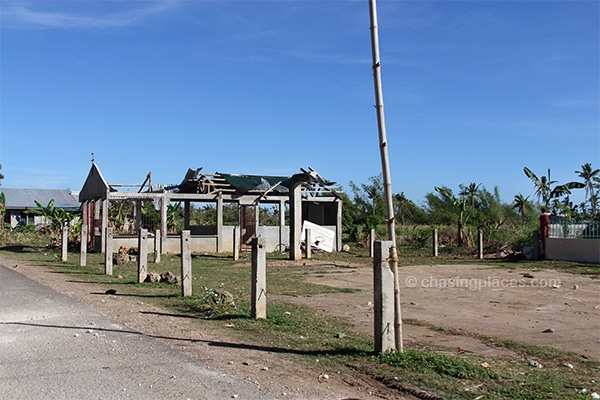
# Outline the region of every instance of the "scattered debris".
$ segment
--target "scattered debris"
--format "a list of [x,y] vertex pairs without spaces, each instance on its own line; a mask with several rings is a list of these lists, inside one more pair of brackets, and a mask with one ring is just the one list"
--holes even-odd
[[115,289],[109,289],[105,291],[105,294],[109,295],[113,295],[117,293],[117,290]]
[[528,273],[522,273],[524,274],[520,274],[525,278],[530,278],[530,279],[534,278],[534,276]]
[[318,381],[321,382],[319,383],[326,382],[329,380],[329,375],[327,374],[322,374],[318,377]]
[[149,274],[148,272],[146,279],[145,278],[144,282],[152,283],[156,283],[161,281],[161,275],[155,272],[150,272]]
[[571,363],[567,362],[562,362],[561,365],[568,368],[573,369],[574,367]]
[[488,369],[491,368],[490,364],[489,364],[486,362],[485,362],[481,364],[481,367]]
[[180,278],[167,271],[160,275],[160,278],[161,276],[160,282],[162,282],[170,284],[180,284]]
[[530,367],[539,368],[543,368],[543,365],[539,362],[534,360],[530,360],[528,363],[528,364]]
[[552,328],[549,328],[545,330],[544,329],[543,333],[553,333],[556,331]]

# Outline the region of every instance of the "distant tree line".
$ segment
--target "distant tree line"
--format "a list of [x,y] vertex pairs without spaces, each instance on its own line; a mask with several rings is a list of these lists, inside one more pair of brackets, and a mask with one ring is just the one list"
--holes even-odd
[[[432,227],[439,227],[442,234],[442,241],[449,246],[473,246],[477,231],[482,230],[489,241],[499,245],[506,244],[519,247],[527,243],[531,236],[531,232],[539,226],[539,215],[542,210],[572,220],[600,220],[598,201],[600,190],[600,170],[592,168],[591,163],[586,163],[577,171],[578,181],[559,183],[550,179],[550,169],[545,176],[539,177],[525,166],[524,174],[531,179],[535,190],[536,201],[520,193],[515,195],[512,203],[502,202],[498,186],[489,191],[482,183],[460,184],[456,192],[446,186],[435,186],[432,191],[426,194],[422,203],[418,204],[409,199],[401,192],[393,195],[397,235],[400,240],[417,246],[426,244]],[[369,183],[358,185],[350,181],[351,196],[343,193],[343,223],[344,241],[365,244],[373,228],[379,237],[385,237],[385,208],[382,175],[369,178]],[[573,190],[585,190],[585,201],[575,205],[570,199]]]

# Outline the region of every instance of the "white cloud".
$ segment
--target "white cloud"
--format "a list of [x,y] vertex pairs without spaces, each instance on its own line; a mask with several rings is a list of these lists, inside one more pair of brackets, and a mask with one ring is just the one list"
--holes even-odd
[[[142,21],[170,10],[177,6],[178,2],[172,1],[126,2],[115,2],[114,5],[131,4],[131,8],[119,11],[105,12],[94,11],[89,7],[84,11],[76,12],[69,10],[43,10],[41,5],[54,4],[67,4],[69,3],[43,3],[15,1],[9,1],[4,4],[2,15],[3,20],[31,27],[69,29],[103,29],[128,26],[134,25]],[[91,2],[87,4],[93,6],[95,2]],[[78,7],[86,3],[79,3]]]

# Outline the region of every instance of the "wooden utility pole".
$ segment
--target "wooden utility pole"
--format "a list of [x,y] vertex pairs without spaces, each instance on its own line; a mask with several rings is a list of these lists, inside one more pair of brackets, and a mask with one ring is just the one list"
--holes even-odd
[[400,303],[400,295],[398,269],[398,257],[396,245],[395,222],[392,188],[390,172],[387,141],[381,80],[381,67],[379,51],[376,0],[369,0],[370,17],[371,27],[371,40],[374,82],[380,149],[385,197],[388,240],[392,242],[390,249],[389,260],[393,274],[394,280],[394,310],[395,340],[396,350],[403,352],[402,335],[402,325]]

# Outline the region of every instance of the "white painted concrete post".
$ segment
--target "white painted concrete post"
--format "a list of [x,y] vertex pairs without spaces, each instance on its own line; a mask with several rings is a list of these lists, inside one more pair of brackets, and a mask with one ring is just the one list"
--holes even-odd
[[312,251],[311,242],[312,244],[311,235],[311,230],[309,229],[305,229],[305,242],[306,258],[309,259],[312,257]]
[[109,227],[105,229],[105,250],[104,248],[105,256],[105,275],[112,275],[113,271],[113,229]]
[[148,233],[147,229],[139,229],[138,244],[138,283],[144,282],[147,276],[148,272]]
[[392,241],[376,241],[374,244],[374,257],[373,261],[374,275],[374,319],[375,323],[374,327],[375,351],[381,353],[395,349],[395,331],[394,278],[392,269],[388,262],[389,250],[393,243]]
[[290,189],[290,241],[289,245],[290,251],[290,260],[302,260],[302,253],[300,248],[302,221],[302,207],[301,184],[297,183]]
[[370,250],[369,255],[370,257],[374,257],[374,245],[376,237],[375,230],[376,229],[371,229],[370,232]]
[[87,240],[88,226],[85,224],[81,226],[80,245],[80,263],[79,261],[80,266],[86,266],[87,254]]
[[181,233],[181,267],[182,289],[182,296],[192,296],[192,272],[191,249],[191,238],[189,230],[183,230]]
[[154,262],[155,264],[159,264],[161,260],[162,244],[162,239],[161,232],[160,228],[155,230],[154,245]]
[[61,256],[61,261],[66,262],[68,257],[68,231],[69,227],[66,223],[62,225],[61,238],[61,249],[62,247]]
[[239,260],[240,244],[240,228],[239,226],[235,226],[233,230],[233,260],[235,261]]
[[251,294],[252,298],[251,313],[252,318],[259,319],[266,319],[266,242],[265,238],[259,237],[252,238],[252,283]]
[[483,239],[483,232],[480,228],[478,231],[478,257],[479,259],[483,259],[484,254]]
[[438,231],[437,229],[433,229],[432,240],[432,253],[433,257],[438,257]]

